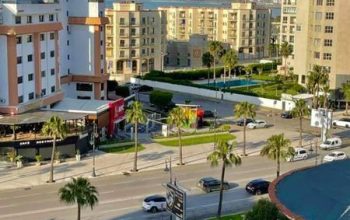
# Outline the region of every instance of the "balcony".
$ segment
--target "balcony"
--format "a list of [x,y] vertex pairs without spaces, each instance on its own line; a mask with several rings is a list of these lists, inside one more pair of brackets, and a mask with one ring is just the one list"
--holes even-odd
[[2,3],[13,4],[59,4],[59,0],[2,0]]

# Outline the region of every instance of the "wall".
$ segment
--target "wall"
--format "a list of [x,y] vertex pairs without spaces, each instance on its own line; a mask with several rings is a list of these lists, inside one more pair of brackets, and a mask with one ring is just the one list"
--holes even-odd
[[282,110],[282,101],[257,97],[238,94],[233,94],[221,92],[217,92],[212,90],[205,89],[179,85],[154,81],[146,80],[142,80],[135,78],[131,78],[131,83],[139,84],[144,85],[166,90],[179,92],[202,96],[212,98],[223,98],[223,100],[238,102],[246,101],[253,104],[260,106],[265,107]]

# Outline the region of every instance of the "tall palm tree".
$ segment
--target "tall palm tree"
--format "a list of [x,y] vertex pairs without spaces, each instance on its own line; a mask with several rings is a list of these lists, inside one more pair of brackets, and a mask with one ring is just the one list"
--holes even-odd
[[350,83],[345,83],[342,85],[342,89],[344,96],[344,98],[346,102],[346,113],[344,114],[348,115],[348,104],[350,100]]
[[214,59],[212,55],[211,56],[210,52],[205,52],[204,54],[203,52],[202,59],[202,65],[207,67],[208,69],[208,83],[209,85],[210,77],[210,69],[214,61]]
[[287,74],[287,60],[289,56],[293,53],[293,46],[289,44],[287,43],[289,42],[283,42],[280,48],[280,53],[284,59],[284,75],[286,78]]
[[56,151],[56,140],[58,139],[62,139],[66,136],[67,132],[67,128],[63,121],[60,117],[56,116],[52,116],[51,118],[46,121],[42,128],[42,133],[47,136],[51,137],[53,140],[52,144],[53,144],[51,156],[51,162],[50,173],[48,182],[50,183],[54,182],[53,174],[54,166],[54,158]]
[[299,134],[300,132],[299,146],[302,147],[302,132],[303,134],[302,126],[302,121],[304,116],[308,116],[310,113],[309,109],[305,100],[300,99],[295,102],[295,106],[292,110],[292,115],[295,117],[299,118]]
[[318,65],[314,65],[313,68],[313,70],[309,72],[308,79],[308,87],[311,93],[312,91],[313,95],[313,108],[318,108],[319,106],[319,93],[322,87],[326,86],[328,82],[329,78],[329,75],[327,70],[323,67]]
[[61,188],[59,190],[59,196],[61,201],[66,203],[67,204],[73,204],[77,203],[78,212],[77,215],[77,220],[80,220],[81,212],[81,208],[85,207],[86,206],[90,206],[91,210],[98,202],[98,193],[94,185],[93,187],[87,178],[79,177],[77,178],[72,178],[72,181],[68,183]]
[[277,177],[279,177],[280,173],[280,165],[281,159],[285,161],[288,157],[292,157],[294,154],[294,150],[291,146],[291,143],[289,139],[284,139],[284,134],[280,134],[278,135],[272,135],[269,139],[268,137],[267,143],[260,152],[261,157],[262,156],[266,156],[270,159],[275,160],[277,163]]
[[229,50],[224,54],[222,58],[224,65],[225,66],[228,68],[229,72],[229,78],[231,78],[231,72],[233,68],[234,68],[238,61],[238,58],[235,50],[231,49]]
[[213,74],[214,84],[216,81],[216,63],[219,58],[221,53],[222,53],[223,47],[221,43],[222,42],[216,41],[210,41],[208,45],[208,50],[211,55],[212,55],[213,59]]
[[183,165],[182,154],[182,145],[181,132],[181,128],[184,126],[186,118],[183,110],[181,107],[177,107],[173,109],[172,109],[167,118],[167,122],[169,126],[175,126],[177,127],[179,142],[179,164],[182,165]]
[[243,118],[243,124],[244,128],[243,133],[243,155],[246,156],[246,124],[247,118],[254,118],[256,115],[256,106],[247,102],[242,102],[240,103],[235,105],[234,110],[234,114],[235,118]]
[[211,162],[211,166],[215,167],[219,165],[220,161],[222,162],[221,174],[221,178],[220,193],[218,209],[217,215],[218,219],[221,215],[222,204],[223,194],[224,187],[223,186],[225,175],[225,171],[226,167],[231,167],[232,165],[237,166],[241,164],[241,157],[233,152],[234,148],[236,145],[235,143],[231,144],[227,144],[229,143],[219,140],[217,146],[214,151],[209,156],[208,154],[207,160]]
[[323,87],[322,89],[324,94],[323,93],[324,99],[323,104],[323,108],[328,108],[329,101],[329,97],[328,95],[330,91],[329,80]]
[[144,112],[143,111],[143,104],[138,101],[134,101],[136,102],[133,102],[129,109],[126,110],[126,116],[127,122],[133,124],[134,126],[134,137],[135,145],[134,160],[134,164],[133,169],[132,171],[136,172],[138,171],[137,166],[138,145],[138,125],[141,123],[145,123],[146,121],[146,116]]

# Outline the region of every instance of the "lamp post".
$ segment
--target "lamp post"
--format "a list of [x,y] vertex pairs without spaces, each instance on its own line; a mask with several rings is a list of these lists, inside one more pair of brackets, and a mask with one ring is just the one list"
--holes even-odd
[[92,172],[92,177],[96,177],[95,168],[95,147],[96,143],[95,145],[95,140],[98,136],[96,123],[94,121],[93,124],[93,129],[91,135],[90,143],[93,147],[93,157]]

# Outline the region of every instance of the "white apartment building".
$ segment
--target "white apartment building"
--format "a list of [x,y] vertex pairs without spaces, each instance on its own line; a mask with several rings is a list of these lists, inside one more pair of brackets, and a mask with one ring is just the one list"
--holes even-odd
[[[282,6],[280,28],[280,44],[284,43],[282,42],[286,42],[289,44],[293,46],[293,51],[294,49],[295,41],[296,21],[297,4],[297,0],[282,0]],[[290,66],[294,66],[294,50],[293,53],[287,60],[287,65]]]
[[106,97],[105,83],[108,77],[105,73],[104,50],[104,25],[109,21],[104,18],[104,3],[100,0],[90,0],[86,1],[76,0],[1,0],[0,6],[0,113],[15,114],[43,107],[47,107],[63,99],[65,95],[72,98],[99,99]]

